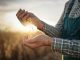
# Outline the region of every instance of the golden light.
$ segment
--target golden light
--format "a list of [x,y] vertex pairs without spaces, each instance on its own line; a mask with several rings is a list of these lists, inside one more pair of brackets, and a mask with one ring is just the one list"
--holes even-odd
[[[32,23],[28,23],[25,26],[23,24],[21,24],[21,22],[17,19],[17,17],[16,17],[16,12],[9,12],[5,14],[5,20],[8,21],[6,22],[10,27],[11,30],[13,30],[13,31],[20,31],[20,32],[25,32],[28,33],[29,32],[29,33],[33,33],[38,31],[36,26],[35,26]],[[8,22],[8,23],[7,22]]]
[[24,25],[24,30],[27,32],[36,32],[37,31],[37,27],[30,23],[27,23],[25,27]]

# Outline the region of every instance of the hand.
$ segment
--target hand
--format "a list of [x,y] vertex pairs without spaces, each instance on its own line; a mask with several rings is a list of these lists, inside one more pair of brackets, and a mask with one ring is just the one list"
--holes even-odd
[[37,36],[31,39],[25,39],[23,43],[25,45],[29,47],[34,49],[42,46],[51,46],[51,42],[52,38],[46,35],[40,35],[38,36]]
[[[17,13],[16,15],[18,19],[22,22],[25,20],[28,21],[29,18],[31,18],[31,22],[36,26],[37,26],[38,29],[42,29],[44,25],[40,20],[40,19],[33,14],[33,13],[20,9]],[[23,22],[23,24],[24,24],[24,23]]]

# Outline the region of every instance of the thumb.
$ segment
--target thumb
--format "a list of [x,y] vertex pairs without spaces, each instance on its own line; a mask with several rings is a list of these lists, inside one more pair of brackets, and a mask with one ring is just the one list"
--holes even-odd
[[22,40],[23,44],[24,43],[28,40],[29,40],[27,36],[25,36]]
[[24,39],[23,42],[24,44],[28,44],[26,43],[30,44],[34,43],[34,40],[32,39]]

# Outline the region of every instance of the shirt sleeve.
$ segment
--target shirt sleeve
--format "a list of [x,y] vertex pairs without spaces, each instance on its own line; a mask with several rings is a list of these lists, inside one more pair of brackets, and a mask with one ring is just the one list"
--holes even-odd
[[71,55],[69,56],[80,58],[80,40],[71,40],[58,38],[53,38],[51,46],[52,48],[52,50],[57,51],[63,54],[64,55]]
[[52,26],[47,24],[48,23],[46,23],[42,21],[42,23],[44,24],[44,28],[40,31],[42,31],[46,34],[51,37],[60,37],[61,35],[61,31],[62,27],[65,14],[67,10],[68,5],[68,1],[65,5],[64,11],[61,17],[55,27]]
[[44,26],[43,30],[40,31],[42,31],[47,35],[51,37],[59,37],[60,35],[60,31],[57,31],[59,30],[54,27],[45,23],[44,22]]

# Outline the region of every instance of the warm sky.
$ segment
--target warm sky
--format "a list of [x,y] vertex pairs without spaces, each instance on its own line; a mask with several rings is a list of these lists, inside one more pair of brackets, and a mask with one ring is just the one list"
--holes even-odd
[[20,28],[21,25],[19,21],[17,20],[16,15],[17,11],[21,8],[34,13],[34,14],[42,20],[51,25],[55,25],[59,19],[63,11],[65,3],[67,0],[0,0],[0,29],[4,29],[6,26],[6,30],[8,27],[12,28],[13,27]]

